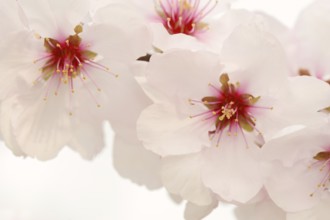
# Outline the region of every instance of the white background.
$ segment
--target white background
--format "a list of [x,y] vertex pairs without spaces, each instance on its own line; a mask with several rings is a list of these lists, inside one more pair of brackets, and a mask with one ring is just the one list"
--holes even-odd
[[[127,180],[119,177],[112,165],[112,152],[111,147],[112,133],[108,128],[108,148],[92,162],[84,161],[76,154],[66,149],[54,160],[46,162],[41,162],[30,159],[15,158],[5,146],[0,146],[0,220],[132,220],[138,219],[151,220],[178,220],[183,219],[184,204],[174,204],[164,190],[149,191],[144,187],[138,186]],[[233,8],[243,8],[253,10],[261,10],[276,17],[286,24],[292,26],[299,11],[312,0],[237,0]],[[219,208],[205,219],[209,220],[234,220],[232,212],[233,206]]]

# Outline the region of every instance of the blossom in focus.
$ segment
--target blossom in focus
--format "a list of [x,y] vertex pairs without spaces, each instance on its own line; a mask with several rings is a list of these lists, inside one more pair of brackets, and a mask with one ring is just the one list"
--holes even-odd
[[[138,121],[138,135],[146,148],[164,157],[162,167],[162,177],[164,186],[172,193],[178,194],[189,201],[201,206],[205,206],[212,203],[214,197],[213,193],[228,201],[245,203],[257,194],[262,187],[264,181],[259,161],[263,144],[270,139],[283,128],[296,124],[308,124],[318,120],[323,120],[322,115],[316,111],[329,104],[329,99],[318,95],[325,90],[329,94],[329,88],[324,82],[308,77],[298,77],[288,80],[287,75],[289,70],[286,63],[284,51],[278,41],[255,20],[238,26],[224,43],[220,58],[216,54],[205,52],[193,52],[185,50],[178,50],[158,55],[153,55],[146,70],[146,79],[148,86],[149,95],[155,103],[143,111]],[[310,94],[311,98],[307,98],[300,92],[307,89],[309,91],[317,91]],[[289,107],[287,103],[296,103]]]
[[0,95],[2,101],[1,108],[1,130],[7,146],[17,155],[29,156],[44,160],[53,158],[66,145],[78,152],[85,158],[89,159],[96,155],[104,146],[102,122],[109,119],[121,117],[130,120],[124,115],[129,113],[128,108],[116,109],[116,106],[122,102],[123,94],[130,94],[126,98],[127,104],[132,100],[138,100],[144,96],[139,97],[136,91],[142,92],[129,71],[129,65],[140,56],[150,50],[151,44],[150,34],[145,26],[137,20],[132,20],[119,3],[115,2],[98,10],[90,21],[89,11],[90,1],[57,1],[53,0],[41,1],[31,1],[23,0],[18,2],[21,20],[25,27],[12,32],[4,39],[5,43],[1,49],[6,52],[6,56],[1,60],[2,77],[7,80],[2,80]]
[[330,143],[329,124],[326,124],[307,128],[273,140],[265,144],[264,160],[271,161],[271,173],[265,185],[270,196],[275,203],[286,211],[291,212],[296,212],[311,208],[317,205],[321,200],[325,200],[329,198],[330,160]]

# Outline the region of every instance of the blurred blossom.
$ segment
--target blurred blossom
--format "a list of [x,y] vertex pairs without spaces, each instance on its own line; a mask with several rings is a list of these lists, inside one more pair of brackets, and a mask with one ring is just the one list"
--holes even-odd
[[291,51],[290,55],[292,60],[291,62],[293,74],[298,75],[302,75],[313,76],[325,81],[330,82],[330,66],[328,61],[330,57],[329,49],[330,45],[328,38],[330,35],[330,19],[329,15],[330,11],[330,5],[328,0],[316,0],[301,12],[292,31],[292,41],[289,46]]

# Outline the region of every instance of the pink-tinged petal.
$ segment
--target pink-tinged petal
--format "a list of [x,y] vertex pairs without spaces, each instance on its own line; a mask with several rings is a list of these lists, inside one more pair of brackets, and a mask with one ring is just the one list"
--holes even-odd
[[296,46],[296,50],[294,54],[297,65],[295,70],[297,74],[300,68],[309,70],[311,74],[317,76],[321,78],[325,77],[327,80],[330,79],[329,71],[330,67],[328,60],[330,59],[330,53],[328,49],[330,45],[329,42],[328,37],[326,37],[330,35],[330,25],[329,18],[330,6],[328,0],[317,0],[303,10],[298,18],[295,26],[293,30],[295,37],[294,45]]
[[266,164],[269,175],[265,185],[270,196],[276,204],[287,211],[293,212],[311,208],[319,202],[320,198],[329,194],[324,189],[327,185],[328,167],[321,168],[322,164],[326,164],[328,162],[314,158],[320,153],[328,151],[330,140],[329,124],[322,124],[317,126],[303,129],[270,141],[264,145],[262,159],[269,163]]
[[255,146],[248,149],[244,148],[244,143],[236,144],[227,142],[227,144],[223,144],[216,148],[210,148],[204,151],[204,159],[205,163],[202,172],[202,176],[204,184],[226,201],[245,203],[251,199],[261,190],[263,183],[263,179],[258,160],[253,155]]
[[151,48],[151,36],[146,27],[142,25],[138,25],[128,28],[124,25],[120,26],[106,23],[100,23],[84,28],[87,30],[82,33],[82,38],[89,42],[93,49],[95,51],[101,56],[114,61],[121,62],[128,64],[134,61],[138,58],[146,54]]
[[196,121],[189,118],[190,117],[181,118],[176,115],[176,111],[174,106],[162,104],[154,104],[145,109],[138,120],[137,124],[138,136],[140,140],[142,140],[144,147],[162,156],[186,154],[200,151],[203,147],[203,145],[209,144],[209,139],[207,133],[208,126],[200,123],[196,123]]
[[43,100],[43,88],[38,85],[39,88],[18,97],[19,105],[15,105],[11,110],[14,115],[18,115],[18,117],[14,119],[11,115],[11,120],[7,122],[12,124],[14,135],[15,133],[16,140],[21,149],[26,155],[37,158],[41,160],[47,160],[55,157],[58,153],[68,142],[71,136],[70,117],[67,110],[66,100],[62,92],[57,96],[51,96],[45,103]]
[[290,94],[287,94],[288,101],[298,109],[300,110],[300,116],[304,116],[312,114],[329,106],[330,106],[330,91],[329,84],[321,80],[317,79],[313,77],[303,76],[298,77],[294,77],[290,78]]
[[274,101],[267,105],[274,108],[266,114],[258,114],[258,127],[264,134],[264,138],[269,141],[277,132],[284,128],[289,126],[300,125],[305,126],[319,123],[325,120],[325,115],[319,112],[320,110],[330,106],[330,88],[328,84],[313,77],[305,76],[291,77],[288,82],[289,89],[278,93],[278,95]]
[[104,5],[103,7],[98,7],[98,9],[93,16],[93,22],[98,23],[96,24],[102,23],[106,23],[120,27],[124,28],[129,29],[136,26],[141,26],[145,24],[145,20],[142,14],[141,13],[131,2],[127,1],[116,0],[112,0],[105,3],[98,2]]
[[254,15],[254,13],[244,10],[236,10],[232,9],[234,10],[229,10],[222,16],[218,19],[214,20],[210,25],[210,30],[204,34],[208,35],[204,37],[203,37],[202,41],[209,45],[211,44],[212,46],[216,45],[217,47],[212,49],[218,53],[220,53],[222,47],[224,42],[232,32],[237,26],[248,21],[252,19]]
[[212,193],[204,185],[201,178],[201,168],[205,162],[201,154],[197,153],[198,154],[191,154],[182,156],[178,156],[166,157],[162,160],[162,180],[165,187],[170,193],[177,194],[186,200],[200,206],[207,206],[213,203]]
[[278,85],[281,84],[281,90],[286,89],[285,80],[288,73],[288,68],[286,62],[284,50],[278,40],[263,27],[263,24],[254,20],[253,21],[239,25],[227,39],[224,43],[222,53],[222,62],[226,64],[226,69],[236,69],[240,70],[236,74],[232,73],[231,77],[233,81],[238,81],[247,87],[247,90],[255,95],[259,95],[260,93],[267,94],[271,94],[280,90]]
[[197,39],[193,36],[186,35],[184,34],[180,34],[170,35],[164,27],[162,23],[150,23],[150,28],[154,37],[153,44],[155,47],[163,51],[168,51],[174,49],[186,49],[197,50],[201,50],[206,48],[206,44],[205,44]]
[[186,220],[200,220],[209,215],[214,209],[218,207],[218,202],[215,198],[212,203],[210,205],[206,206],[199,206],[189,202],[186,204],[184,216]]
[[327,146],[330,142],[330,126],[326,124],[324,125],[320,125],[313,128],[306,128],[283,136],[279,138],[276,138],[266,143],[263,147],[263,155],[262,157],[264,161],[280,161],[286,166],[291,166],[298,161],[305,159],[310,159],[318,153],[324,150],[323,147]]
[[311,196],[318,188],[319,181],[322,177],[322,173],[317,169],[309,169],[311,159],[306,161],[299,161],[291,167],[285,167],[278,163],[274,163],[273,169],[271,170],[271,174],[268,180],[265,184],[265,186],[272,200],[280,207],[286,211],[291,212],[301,211],[310,208],[314,206],[320,201],[320,197],[317,195]]
[[218,56],[212,53],[204,52],[193,52],[186,50],[179,50],[163,54],[154,54],[151,59],[150,63],[147,68],[146,71],[147,82],[155,89],[172,101],[177,100],[187,103],[188,99],[200,99],[204,96],[210,93],[209,83],[218,84],[218,80],[222,70]]
[[59,37],[59,32],[63,34],[71,33],[73,28],[85,19],[86,16],[88,16],[89,8],[89,0],[68,0],[70,1],[62,0],[18,0],[19,5],[20,4],[25,15],[28,20],[28,22],[30,29],[38,33],[44,37]]

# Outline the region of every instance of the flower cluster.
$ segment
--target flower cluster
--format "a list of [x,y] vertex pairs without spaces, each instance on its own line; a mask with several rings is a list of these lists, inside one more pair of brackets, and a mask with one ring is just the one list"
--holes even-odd
[[202,219],[221,203],[232,203],[238,205],[236,212],[238,219],[248,219],[249,210],[254,210],[251,219],[267,219],[273,215],[274,219],[301,220],[314,213],[317,219],[329,219],[325,211],[330,199],[330,124],[329,120],[330,98],[329,52],[330,22],[329,16],[330,4],[327,0],[317,0],[302,12],[294,28],[290,29],[269,16],[244,10],[230,10],[231,1],[205,0],[97,0],[22,0],[12,1],[0,0],[1,10],[4,18],[0,22],[2,36],[0,62],[2,79],[0,88],[0,130],[2,139],[15,156],[34,157],[40,160],[53,159],[66,146],[77,152],[85,159],[92,159],[105,147],[103,125],[109,122],[115,134],[113,146],[114,164],[120,175],[152,189],[164,186],[170,193],[178,195],[187,202],[186,219]]

